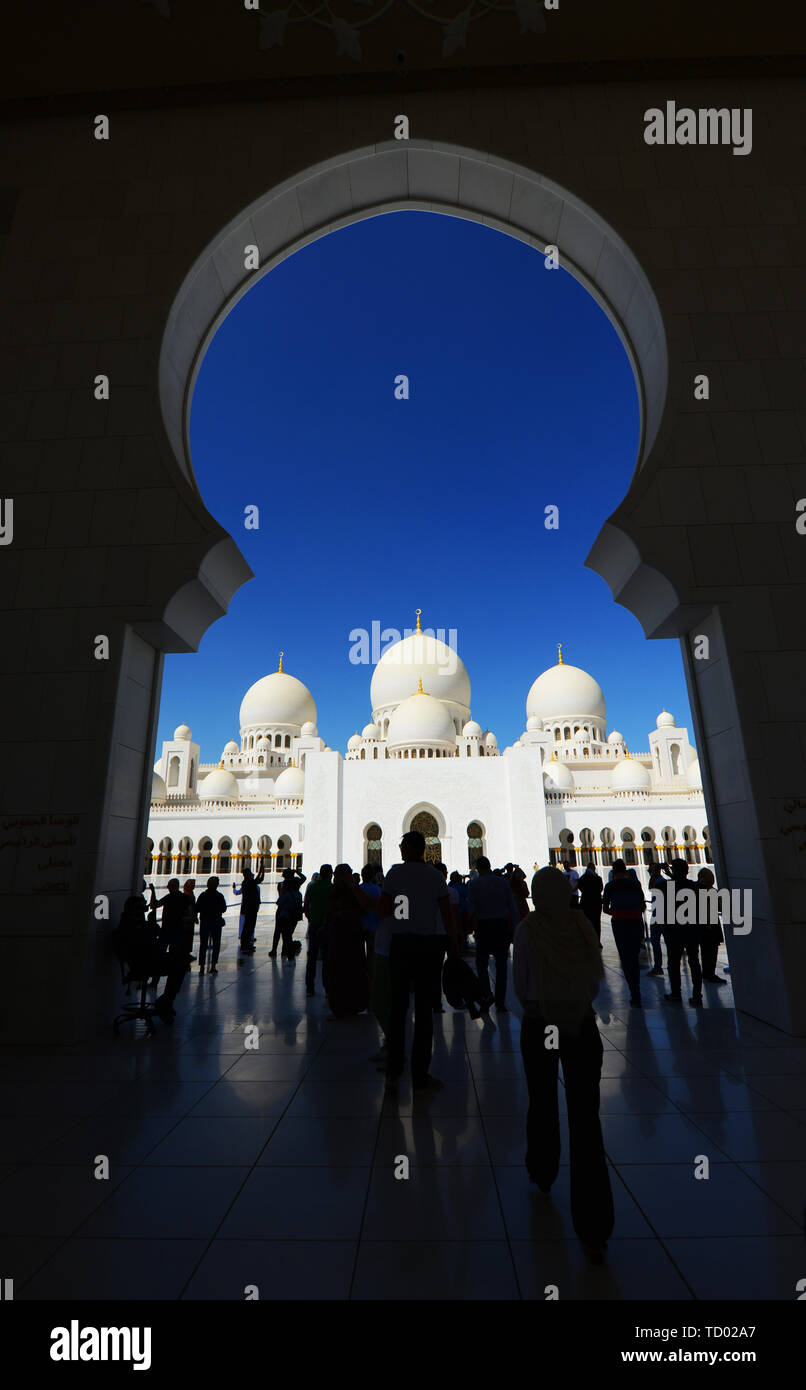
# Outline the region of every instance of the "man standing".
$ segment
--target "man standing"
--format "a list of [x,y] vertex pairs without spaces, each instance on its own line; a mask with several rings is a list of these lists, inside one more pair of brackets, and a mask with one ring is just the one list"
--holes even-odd
[[408,1015],[410,991],[413,984],[415,1003],[415,1018],[411,1061],[413,1090],[438,1089],[443,1083],[429,1075],[433,1041],[432,1008],[446,940],[437,926],[440,921],[447,936],[449,954],[458,955],[458,947],[447,885],[441,874],[425,861],[425,838],[419,831],[409,831],[401,838],[400,847],[403,862],[393,866],[384,879],[378,910],[379,922],[392,921],[389,961],[390,981],[390,1029],[387,1065],[387,1090],[394,1091],[404,1067],[406,1019]]
[[490,955],[494,957],[496,973],[494,1001],[497,1013],[506,1013],[507,974],[509,947],[516,927],[520,920],[517,907],[509,882],[505,876],[492,873],[489,859],[481,855],[476,862],[478,877],[468,884],[468,899],[471,916],[471,929],[475,932],[476,948],[476,969],[482,991],[485,998],[481,1005],[483,1010],[488,1009],[493,998],[489,979],[488,966]]
[[195,903],[189,902],[188,895],[181,891],[179,880],[175,878],[168,881],[168,895],[158,900],[151,884],[151,910],[162,909],[162,919],[159,941],[165,952],[166,980],[164,991],[155,1001],[155,1010],[165,1023],[171,1023],[175,1016],[174,1001],[180,989],[189,965],[195,913]]
[[579,897],[578,890],[579,874],[577,869],[571,865],[570,859],[563,861],[563,871],[570,888],[571,894],[571,907],[576,909],[579,905]]
[[611,916],[612,928],[622,968],[631,993],[630,1004],[634,1007],[641,1008],[639,958],[643,936],[642,918],[645,904],[643,890],[637,880],[628,873],[623,860],[616,860],[612,868],[613,879],[605,886],[602,904],[603,911]]
[[598,940],[601,946],[601,923],[603,882],[592,863],[588,863],[585,872],[579,879],[578,885],[581,910],[595,929]]
[[308,922],[307,956],[305,982],[307,996],[313,996],[315,992],[316,966],[318,957],[322,959],[322,986],[327,992],[325,943],[323,937],[323,929],[327,915],[332,886],[333,867],[328,863],[320,867],[318,878],[310,884],[306,892],[303,905],[303,912]]
[[206,889],[199,895],[196,904],[200,927],[199,974],[204,974],[208,943],[211,947],[211,961],[208,973],[217,973],[217,962],[219,957],[224,916],[227,909],[227,900],[219,890],[219,878],[214,876],[208,879]]
[[265,874],[265,866],[263,863],[256,877],[248,865],[244,865],[242,882],[240,890],[242,904],[243,925],[241,935],[241,953],[251,955],[255,953],[254,940],[254,935],[260,903],[260,895],[259,886],[263,881]]

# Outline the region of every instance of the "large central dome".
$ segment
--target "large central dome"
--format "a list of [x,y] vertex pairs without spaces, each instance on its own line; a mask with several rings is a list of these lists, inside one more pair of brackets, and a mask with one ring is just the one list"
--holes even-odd
[[589,674],[580,668],[559,661],[557,665],[545,671],[535,680],[528,694],[526,704],[527,717],[535,717],[545,724],[556,719],[593,719],[604,721],[606,717],[605,698],[600,686]]
[[470,682],[464,665],[456,652],[445,643],[426,632],[416,631],[387,647],[376,666],[371,683],[371,703],[373,714],[399,704],[410,697],[418,688],[418,682],[422,680],[423,687],[433,698],[451,703],[469,712],[470,702]]
[[293,726],[299,732],[303,724],[309,721],[315,724],[317,716],[316,706],[308,689],[300,680],[280,670],[264,677],[251,686],[245,695],[240,708],[240,728],[258,727]]

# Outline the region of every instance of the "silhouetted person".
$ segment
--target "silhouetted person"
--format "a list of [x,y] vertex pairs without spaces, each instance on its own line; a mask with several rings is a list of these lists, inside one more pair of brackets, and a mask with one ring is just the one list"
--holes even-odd
[[482,990],[486,998],[486,1008],[493,999],[488,970],[489,957],[493,956],[496,972],[494,1001],[497,1013],[507,1012],[506,997],[509,948],[518,919],[517,906],[506,876],[493,874],[488,857],[480,856],[475,863],[479,876],[468,884],[468,898],[476,944],[476,970]]
[[613,879],[605,886],[601,909],[610,916],[613,933],[621,964],[631,994],[630,1003],[633,1007],[642,1007],[640,995],[640,968],[639,959],[643,936],[643,913],[645,902],[643,891],[636,878],[629,874],[622,859],[613,864]]
[[233,890],[241,894],[241,914],[243,919],[240,948],[242,954],[255,954],[254,936],[260,904],[260,894],[259,885],[264,881],[266,865],[262,864],[258,874],[254,875],[250,866],[244,865],[240,888]]
[[571,1209],[574,1228],[592,1260],[600,1264],[613,1227],[614,1209],[599,1117],[599,1088],[603,1048],[591,1002],[598,992],[604,973],[596,934],[584,913],[569,906],[567,879],[557,868],[540,869],[531,882],[534,911],[516,928],[512,981],[523,1008],[521,1047],[529,1092],[526,1165],[530,1177],[546,1195],[559,1174],[561,1148],[557,1090],[559,1062],[562,1066],[569,1124]]
[[306,972],[305,976],[306,990],[307,996],[313,996],[315,992],[316,969],[317,959],[322,959],[322,980],[323,988],[327,989],[324,930],[329,900],[332,888],[333,867],[328,863],[321,865],[316,882],[311,882],[306,892],[303,904],[303,910],[308,922]]
[[593,864],[589,863],[578,881],[579,901],[579,906],[596,932],[597,938],[601,944],[601,929],[602,897],[604,885]]
[[196,903],[200,929],[199,974],[204,975],[208,944],[211,948],[211,961],[208,973],[217,973],[217,962],[219,958],[224,917],[227,909],[227,901],[223,894],[218,890],[219,878],[214,876],[208,879],[206,888],[198,897]]
[[278,894],[273,942],[270,956],[276,956],[278,942],[282,937],[282,957],[289,961],[295,959],[294,930],[297,923],[303,917],[303,906],[302,897],[297,884],[297,877],[292,870],[285,870]]
[[578,870],[572,865],[570,860],[565,860],[562,864],[563,871],[570,888],[571,898],[571,905],[576,908],[579,904],[578,885],[580,876]]
[[[442,944],[442,951],[439,963],[439,971],[435,980],[433,1006],[433,1012],[441,1013],[445,1011],[442,1002],[442,968],[447,948],[447,936],[442,921],[441,909],[438,913],[437,928]],[[449,904],[449,909],[453,923],[458,950],[460,921],[459,912],[459,895],[453,884],[448,882]],[[448,873],[447,866],[441,861],[434,866],[447,883]]]
[[663,871],[663,866],[659,863],[653,863],[650,869],[648,885],[650,896],[652,903],[650,922],[650,938],[653,954],[653,966],[645,973],[655,976],[663,976],[662,938],[661,925],[658,920],[652,895],[655,890],[665,891],[664,886],[666,882]]
[[[193,878],[186,880],[183,886],[183,892],[192,904],[191,930],[190,951],[193,951],[195,928],[198,918],[195,889],[196,880]],[[196,955],[190,954],[190,961],[196,960]]]
[[671,861],[669,868],[674,888],[666,894],[663,933],[667,949],[667,967],[670,989],[664,997],[668,1002],[682,1002],[681,981],[681,965],[682,953],[686,949],[692,984],[692,994],[688,1002],[696,1006],[702,1004],[702,974],[699,961],[699,944],[696,911],[696,893],[692,884],[688,882],[689,865],[682,857]]
[[161,911],[160,944],[164,951],[163,968],[166,978],[163,994],[155,1000],[155,1010],[165,1022],[172,1022],[175,1015],[174,1002],[179,992],[190,962],[190,946],[192,942],[194,905],[190,910],[187,895],[181,891],[179,880],[174,878],[168,881],[168,894],[158,901],[152,884],[151,891],[151,907]]
[[[377,910],[370,910],[365,915],[363,921],[364,940],[370,977],[372,973],[371,964],[374,948],[374,940],[378,924]],[[365,898],[379,900],[381,895],[381,888],[375,881],[377,866],[373,864],[367,864],[361,869],[360,885]]]
[[530,911],[529,889],[526,874],[519,865],[509,865],[508,870],[508,879],[516,904],[518,921],[522,920]]
[[702,981],[719,985],[727,985],[727,980],[716,975],[716,969],[719,947],[724,938],[717,911],[704,904],[702,911],[699,907],[699,890],[709,890],[714,887],[715,879],[713,872],[707,868],[702,868],[697,875],[698,909],[697,923],[701,957]]
[[411,986],[414,990],[415,1018],[411,1060],[413,1088],[417,1090],[439,1087],[442,1083],[429,1075],[433,1038],[433,1005],[435,981],[444,952],[444,940],[437,928],[438,912],[447,933],[449,953],[458,953],[447,885],[444,879],[425,859],[425,838],[420,832],[410,831],[403,835],[400,846],[403,862],[393,866],[385,877],[378,912],[380,923],[391,918],[390,967],[390,1028],[387,1067],[387,1088],[393,1091],[403,1070],[405,1054],[405,1033]]
[[369,1007],[369,984],[363,922],[369,900],[363,895],[349,864],[340,864],[334,869],[332,890],[328,902],[326,929],[328,944],[328,974],[327,997],[333,1016],[338,1019],[362,1013]]

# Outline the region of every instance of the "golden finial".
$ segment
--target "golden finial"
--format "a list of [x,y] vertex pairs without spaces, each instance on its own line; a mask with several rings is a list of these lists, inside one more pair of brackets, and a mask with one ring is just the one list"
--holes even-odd
[[560,665],[564,664],[562,654],[562,644],[558,644],[558,664]]
[[224,759],[222,755],[222,758],[219,764],[219,769],[223,769],[224,767]]
[[419,607],[415,610],[416,614],[416,631],[421,633],[421,615],[422,611]]
[[279,657],[278,673],[283,673],[283,662],[284,652],[280,650]]
[[426,693],[423,691],[422,678],[421,675],[418,679],[418,689],[416,693],[421,693],[419,694]]
[[625,757],[630,760],[630,755],[629,751],[625,745]]

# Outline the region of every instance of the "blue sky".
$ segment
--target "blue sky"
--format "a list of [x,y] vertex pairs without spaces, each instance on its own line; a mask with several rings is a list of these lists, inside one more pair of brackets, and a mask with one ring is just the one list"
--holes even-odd
[[[558,641],[565,660],[590,672],[605,690],[609,729],[619,728],[634,751],[648,750],[648,733],[664,704],[693,733],[677,641],[646,641],[636,619],[613,602],[605,582],[583,564],[600,526],[625,494],[634,468],[639,424],[635,380],[617,334],[589,294],[565,270],[546,271],[541,253],[488,227],[443,215],[403,211],[364,220],[303,248],[261,279],[230,313],[206,353],[190,412],[192,460],[205,505],[233,535],[256,574],[203,638],[199,653],[166,658],[157,746],[186,720],[206,762],[218,759],[226,740],[238,736],[238,708],[248,686],[277,667],[277,653],[285,650],[284,668],[307,683],[317,704],[319,734],[337,749],[370,718],[370,667],[349,662],[351,629],[414,627],[414,609],[423,608],[423,627],[454,629],[471,682],[473,717],[495,732],[502,748],[524,730],[526,694],[533,680],[555,661]],[[544,529],[544,506],[560,506],[559,530]],[[244,529],[244,508],[260,507],[260,529]],[[394,399],[395,376],[409,376],[409,400]]]

